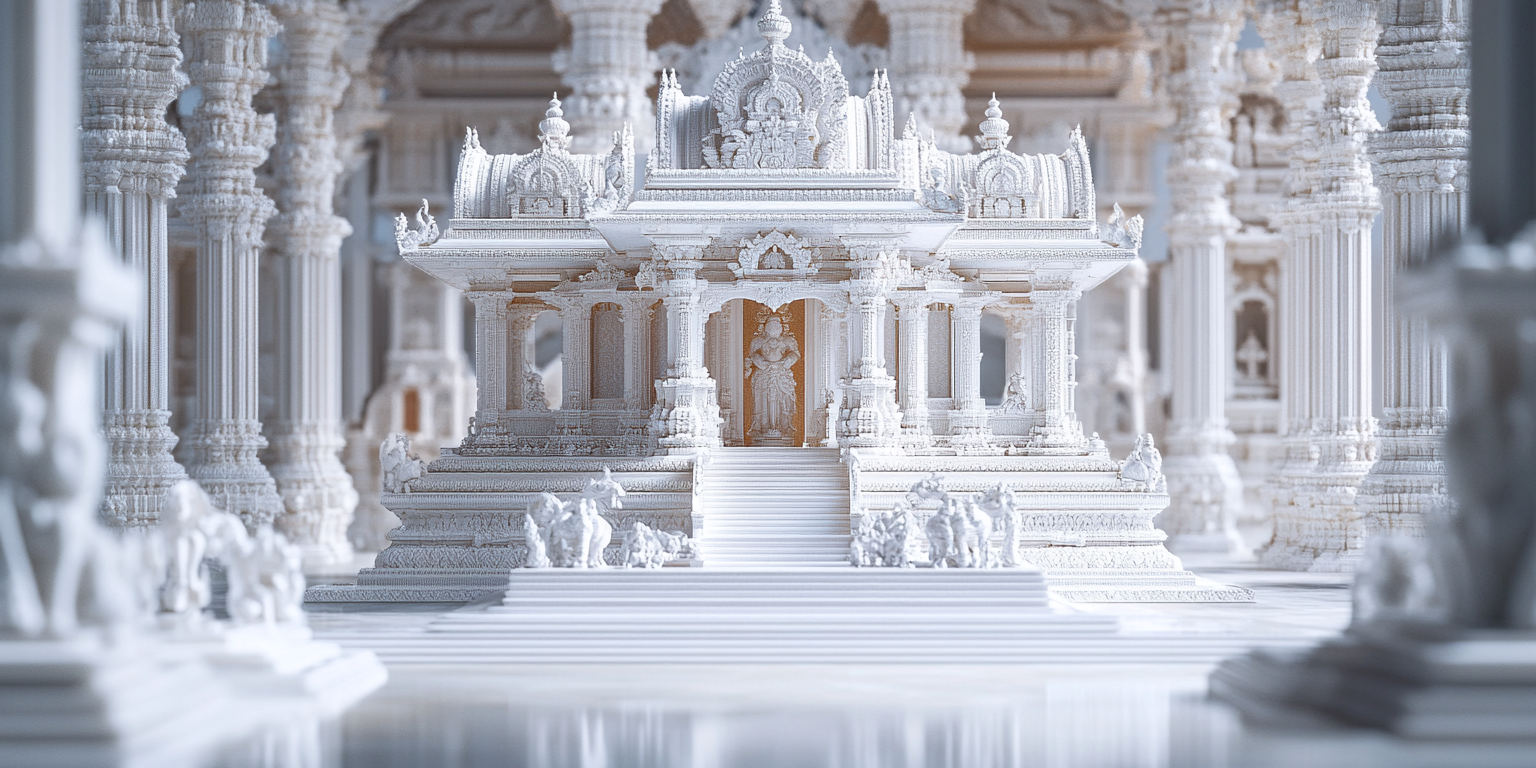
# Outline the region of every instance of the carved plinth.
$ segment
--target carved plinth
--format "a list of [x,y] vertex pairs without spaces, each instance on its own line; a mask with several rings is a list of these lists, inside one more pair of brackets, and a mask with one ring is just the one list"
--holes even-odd
[[1234,461],[1227,455],[1206,453],[1193,455],[1170,455],[1164,460],[1163,469],[1167,476],[1171,506],[1159,519],[1159,527],[1168,533],[1167,547],[1174,552],[1244,553],[1247,549],[1241,539],[1230,511],[1241,506],[1241,480]]
[[1087,455],[1080,451],[1076,456],[1003,456],[995,457],[887,456],[859,457],[852,469],[856,510],[861,514],[891,510],[903,503],[912,484],[937,472],[951,494],[980,494],[1002,482],[1012,489],[1019,518],[1019,559],[1043,570],[1054,596],[1084,602],[1252,602],[1251,590],[1214,583],[1183,569],[1181,561],[1162,545],[1166,535],[1152,524],[1167,505],[1169,497],[1153,484],[1121,476],[1122,465],[1103,454]]
[[[310,587],[305,594],[307,603],[382,602],[466,602],[506,588],[509,573],[524,566],[525,543],[522,525],[524,511],[545,491],[567,499],[579,495],[588,478],[601,477],[605,467],[627,492],[623,507],[606,515],[616,531],[626,530],[637,520],[655,529],[696,535],[694,461],[693,456],[659,456],[640,459],[482,456],[465,456],[450,452],[428,466],[427,473],[406,483],[402,493],[382,493],[380,502],[402,521],[389,535],[390,547],[379,554],[373,567],[360,571],[356,585]],[[607,564],[617,565],[621,543],[618,536],[604,553]]]
[[164,764],[195,755],[260,723],[203,664],[184,658],[168,664],[155,656],[156,646],[142,642],[114,647],[93,636],[68,640],[7,640],[0,643],[0,766],[156,764]]
[[158,522],[163,501],[169,488],[186,476],[184,469],[172,459],[171,451],[179,440],[169,427],[169,411],[148,409],[107,411],[103,420],[110,453],[106,473],[102,507],[105,518],[112,523],[132,527],[150,527]]
[[1246,718],[1260,723],[1295,722],[1309,711],[1322,712],[1351,723],[1384,729],[1414,739],[1536,739],[1536,720],[1531,714],[1536,697],[1536,633],[1529,630],[1457,630],[1433,625],[1381,624],[1358,628],[1311,651],[1282,653],[1259,651],[1222,664],[1210,680],[1212,695],[1237,707]]
[[842,446],[877,451],[897,451],[900,446],[901,413],[896,404],[895,397],[896,382],[892,377],[887,376],[855,379],[845,390],[847,399],[838,424],[839,441]]
[[662,451],[673,454],[684,454],[721,446],[720,427],[722,421],[716,399],[716,385],[713,379],[707,377],[669,378],[656,383],[657,403],[652,414],[652,431]]

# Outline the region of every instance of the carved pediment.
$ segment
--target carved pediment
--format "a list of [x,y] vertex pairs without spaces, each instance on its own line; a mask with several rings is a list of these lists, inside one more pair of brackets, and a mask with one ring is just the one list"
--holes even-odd
[[559,98],[552,98],[544,120],[540,124],[541,148],[520,159],[511,170],[508,191],[508,209],[518,215],[558,218],[575,218],[583,215],[582,204],[588,193],[587,185],[567,149],[570,141],[568,123],[564,120]]
[[702,153],[706,168],[759,169],[827,168],[843,161],[843,147],[846,141],[844,109],[849,87],[836,60],[831,56],[817,64],[802,51],[789,50],[783,43],[790,30],[790,21],[782,15],[779,3],[774,0],[757,26],[767,43],[761,50],[728,63],[716,80],[710,99],[717,123],[703,140]]
[[1011,139],[1008,133],[1009,123],[1003,119],[999,101],[994,94],[985,113],[986,118],[981,124],[982,134],[977,140],[984,149],[979,158],[975,173],[975,195],[970,201],[970,216],[989,218],[1021,218],[1038,215],[1038,204],[1040,180],[1033,166],[1006,149]]
[[742,239],[737,262],[729,267],[738,278],[776,278],[789,279],[809,277],[818,271],[819,267],[813,264],[817,251],[792,235],[776,230],[752,239]]

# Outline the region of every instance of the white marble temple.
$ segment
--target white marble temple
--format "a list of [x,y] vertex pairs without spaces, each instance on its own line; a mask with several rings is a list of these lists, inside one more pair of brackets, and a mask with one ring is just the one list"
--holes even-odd
[[[633,134],[623,127],[602,154],[574,154],[564,103],[552,99],[540,124],[540,148],[525,155],[490,154],[473,128],[465,135],[450,220],[439,225],[427,206],[397,220],[396,239],[403,258],[469,295],[476,310],[479,401],[472,433],[407,487],[380,498],[404,523],[357,586],[316,588],[313,600],[467,599],[503,583],[524,554],[519,526],[499,509],[526,506],[535,490],[570,493],[597,470],[612,471],[630,494],[619,529],[637,521],[694,535],[705,568],[749,562],[815,565],[827,543],[844,562],[849,528],[860,515],[885,511],[927,474],[940,472],[933,492],[963,500],[1004,480],[1016,494],[1018,550],[1005,559],[1043,567],[1054,590],[1080,600],[1246,600],[1250,594],[1195,579],[1164,549],[1151,521],[1167,503],[1161,477],[1123,473],[1100,439],[1085,437],[1073,407],[1073,312],[1081,294],[1135,260],[1143,222],[1118,210],[1101,226],[1085,138],[1073,130],[1062,154],[1016,154],[997,98],[988,102],[974,154],[951,154],[924,137],[918,122],[898,132],[891,78],[876,70],[867,96],[854,96],[834,59],[818,61],[785,45],[793,24],[772,2],[757,22],[761,49],[726,63],[707,96],[685,95],[675,74],[663,73],[656,105],[657,129],[642,179],[632,177]],[[551,412],[522,390],[532,362],[521,319],[546,309],[560,313],[563,331],[561,407]],[[980,323],[984,311],[1002,312],[1016,323],[1013,379],[1023,390],[1009,410],[990,410],[981,395]],[[845,472],[847,495],[828,484],[819,495],[761,479],[775,466],[803,468],[828,481]],[[739,446],[761,460],[757,466],[710,458]]]

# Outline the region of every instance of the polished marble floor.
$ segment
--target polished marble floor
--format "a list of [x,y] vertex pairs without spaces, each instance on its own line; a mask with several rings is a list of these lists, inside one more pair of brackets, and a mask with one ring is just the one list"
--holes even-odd
[[[231,746],[203,764],[220,768],[484,768],[538,767],[819,768],[1195,768],[1536,766],[1536,745],[1415,743],[1326,723],[1286,730],[1245,727],[1229,709],[1206,698],[1207,664],[1121,664],[1110,658],[1093,665],[977,665],[935,650],[935,663],[918,665],[697,665],[684,660],[654,665],[394,666],[389,684],[334,721],[292,721]],[[1257,602],[1244,605],[1080,605],[1083,610],[1118,615],[1125,631],[1191,639],[1222,634],[1267,637],[1278,643],[1297,644],[1336,633],[1349,621],[1348,576],[1261,571],[1248,562],[1212,562],[1194,567],[1202,576],[1255,589]],[[451,607],[312,612],[310,621],[319,637],[421,629]]]

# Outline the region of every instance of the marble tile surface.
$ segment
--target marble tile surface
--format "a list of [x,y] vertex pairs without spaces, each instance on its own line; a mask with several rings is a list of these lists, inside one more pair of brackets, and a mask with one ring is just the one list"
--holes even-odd
[[[299,722],[230,748],[208,763],[209,768],[489,768],[493,766],[740,768],[779,766],[798,768],[1220,768],[1455,766],[1536,766],[1536,745],[1410,743],[1378,733],[1320,723],[1315,728],[1284,731],[1245,727],[1230,709],[1206,699],[1207,664],[974,665],[935,650],[937,663],[892,665],[705,665],[688,663],[488,666],[476,668],[405,665],[392,668],[390,684],[333,722]],[[1250,564],[1226,562],[1196,568],[1202,576],[1255,589],[1255,604],[1096,604],[1077,607],[1120,617],[1125,631],[1191,639],[1226,633],[1288,641],[1328,636],[1348,624],[1348,576],[1261,571]],[[309,616],[318,636],[421,632],[449,606],[314,612]]]

